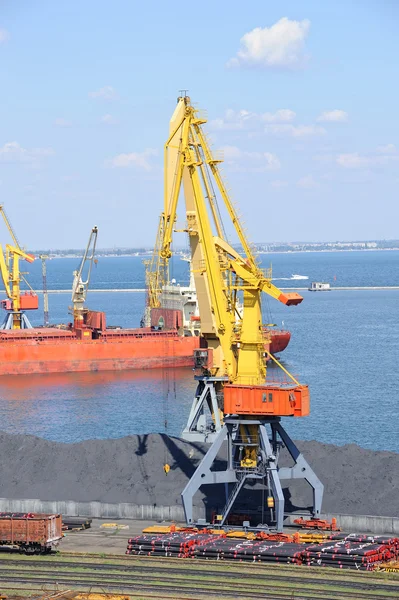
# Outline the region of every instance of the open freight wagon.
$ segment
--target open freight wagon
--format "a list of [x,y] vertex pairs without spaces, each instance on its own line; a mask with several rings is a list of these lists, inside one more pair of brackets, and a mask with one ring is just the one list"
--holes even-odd
[[62,516],[53,514],[21,513],[9,513],[4,512],[0,514],[0,546],[15,546],[19,547],[20,551],[29,554],[45,554],[50,553],[53,548],[57,546],[62,537]]

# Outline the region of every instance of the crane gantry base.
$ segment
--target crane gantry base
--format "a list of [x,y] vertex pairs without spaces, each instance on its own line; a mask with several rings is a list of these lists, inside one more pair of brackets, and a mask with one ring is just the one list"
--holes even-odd
[[28,318],[25,313],[15,312],[8,312],[3,322],[0,326],[0,330],[10,330],[14,329],[14,321],[18,318],[20,322],[20,329],[31,329],[33,328]]
[[194,376],[198,383],[195,395],[186,426],[182,433],[182,438],[191,442],[203,442],[210,443],[214,442],[222,427],[223,421],[223,415],[219,401],[219,397],[217,391],[217,387],[228,381],[228,377]]
[[[213,443],[183,491],[181,496],[187,524],[193,524],[193,497],[202,485],[221,484],[235,484],[229,491],[225,506],[220,515],[219,524],[225,523],[239,493],[248,479],[267,481],[268,489],[274,500],[274,523],[277,531],[282,531],[285,512],[285,501],[281,481],[286,480],[303,479],[311,486],[313,494],[312,513],[314,517],[320,517],[324,486],[281,424],[279,417],[268,419],[247,419],[231,416],[225,419],[223,427],[218,433]],[[224,442],[227,442],[227,468],[223,471],[211,471]],[[256,450],[256,465],[250,468],[242,465],[243,449],[250,447]],[[284,446],[295,463],[290,467],[278,467],[279,449]],[[271,440],[266,427],[269,426],[271,431]]]

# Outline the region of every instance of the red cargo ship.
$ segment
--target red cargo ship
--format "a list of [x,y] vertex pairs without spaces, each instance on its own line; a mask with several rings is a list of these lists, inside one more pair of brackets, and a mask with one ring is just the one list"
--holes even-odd
[[[81,328],[61,328],[53,327],[12,330],[0,330],[0,375],[117,370],[177,367],[192,367],[194,350],[200,347],[201,339],[198,334],[199,322],[194,319],[190,322],[195,326],[192,331],[182,328],[182,311],[170,309],[153,309],[152,326],[138,329],[106,329],[105,313],[88,310],[85,314],[85,322]],[[274,354],[283,351],[289,343],[290,333],[286,331],[267,329],[271,339],[270,351]]]
[[[0,329],[0,375],[11,375],[70,372],[99,371],[109,371],[193,366],[194,350],[198,349],[203,341],[200,335],[200,320],[195,287],[192,280],[187,288],[173,283],[164,287],[162,294],[160,308],[147,309],[143,322],[143,327],[135,329],[107,328],[105,313],[82,308],[75,314],[74,323],[68,326],[15,329]],[[265,338],[270,339],[270,351],[274,354],[283,351],[289,343],[290,332],[265,328]],[[25,310],[38,309],[37,295],[31,292],[21,294],[21,299],[27,297],[29,301],[28,305],[23,304]],[[3,307],[9,312],[11,307],[4,300]],[[81,283],[80,271],[75,277]],[[264,347],[269,351],[269,342]]]
[[144,369],[160,367],[192,366],[194,350],[199,347],[199,338],[180,336],[177,331],[152,331],[148,329],[128,329],[99,331],[91,329],[73,330],[66,330],[50,327],[19,330],[0,331],[0,375],[93,371],[136,369]]

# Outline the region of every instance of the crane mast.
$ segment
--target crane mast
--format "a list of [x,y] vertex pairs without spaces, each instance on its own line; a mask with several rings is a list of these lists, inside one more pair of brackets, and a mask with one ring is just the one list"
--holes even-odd
[[23,275],[20,270],[19,262],[21,258],[31,264],[35,260],[34,256],[25,252],[21,247],[3,205],[0,205],[0,212],[14,245],[6,244],[5,253],[1,244],[0,247],[0,271],[6,293],[8,300],[1,301],[1,305],[7,312],[5,319],[0,328],[5,329],[13,329],[30,328],[32,327],[25,313],[26,310],[38,309],[38,298],[31,288],[31,292],[21,292],[20,286]]
[[[95,253],[98,229],[95,225],[91,231],[86,249],[84,253],[78,269],[73,272],[74,278],[72,288],[72,296],[74,323],[74,327],[78,329],[83,327],[84,321],[84,304],[87,297],[93,264],[95,260]],[[85,271],[86,267],[86,275],[84,275]]]
[[46,328],[49,324],[49,301],[48,297],[47,276],[47,270],[46,261],[50,256],[43,254],[39,256],[42,263],[42,276],[43,298],[43,309],[44,325]]
[[[183,189],[186,215],[185,230],[189,237],[192,265],[201,320],[201,333],[208,347],[199,351],[197,366],[201,367],[202,374],[196,377],[198,387],[183,438],[194,440],[204,439],[214,442],[182,494],[187,523],[193,523],[193,496],[202,484],[231,483],[233,487],[221,516],[224,523],[239,492],[247,479],[261,479],[267,482],[268,498],[277,528],[281,530],[284,516],[284,501],[280,478],[306,478],[314,492],[314,514],[320,514],[323,486],[280,424],[281,416],[306,416],[309,412],[309,388],[301,384],[285,370],[290,382],[283,384],[270,383],[266,378],[265,343],[262,324],[261,296],[263,292],[289,306],[299,304],[303,298],[297,293],[284,293],[271,282],[271,271],[263,271],[258,265],[235,208],[229,197],[218,167],[221,160],[213,156],[202,127],[207,122],[192,105],[189,96],[179,98],[170,122],[169,136],[164,148],[164,210],[161,217],[163,237],[158,246],[159,259],[166,268],[172,255],[171,248],[173,233],[176,226],[178,202]],[[237,235],[241,249],[239,253],[226,239],[214,189],[218,190],[229,219]],[[228,448],[227,471],[213,472],[211,467],[225,440]],[[295,465],[289,470],[278,469],[278,455],[281,445],[285,445],[293,458]],[[239,314],[239,303],[244,306]],[[271,441],[267,429],[271,430]],[[209,409],[211,420],[206,414]]]

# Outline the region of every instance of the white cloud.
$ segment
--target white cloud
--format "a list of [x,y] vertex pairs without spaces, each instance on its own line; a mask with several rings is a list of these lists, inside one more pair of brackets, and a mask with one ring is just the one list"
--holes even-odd
[[333,109],[335,110],[326,111],[322,112],[317,119],[318,122],[346,122],[348,119],[348,113],[342,110],[338,109]]
[[395,145],[391,143],[388,144],[383,146],[381,146],[377,147],[377,152],[380,154],[395,154],[397,153],[397,149]]
[[97,99],[99,98],[110,101],[111,100],[117,100],[119,97],[117,93],[113,87],[111,86],[103,86],[105,87],[98,89],[100,90],[94,91],[89,93],[89,97]]
[[109,125],[115,125],[119,123],[118,119],[112,115],[108,114],[104,114],[100,119],[102,123]]
[[233,67],[242,66],[257,66],[265,68],[293,68],[302,66],[305,62],[307,57],[304,52],[304,44],[310,28],[310,21],[306,19],[300,21],[290,20],[285,16],[270,27],[262,28],[258,27],[247,33],[240,39],[240,48],[236,56],[227,63],[227,66]]
[[62,182],[67,182],[67,183],[79,180],[79,175],[77,174],[70,174],[68,175],[64,175],[60,178]]
[[113,168],[129,168],[134,167],[148,171],[152,170],[153,167],[150,160],[152,157],[157,155],[157,150],[149,148],[141,152],[123,153],[116,156],[108,162]]
[[265,113],[261,115],[261,120],[268,123],[282,123],[289,122],[294,120],[296,116],[295,112],[289,109],[280,109],[273,113]]
[[233,161],[243,157],[243,152],[238,148],[239,147],[226,145],[219,149],[226,161]]
[[362,155],[357,152],[353,153],[340,154],[336,157],[336,161],[339,166],[349,169],[355,169],[386,165],[395,161],[399,160],[399,154],[395,154],[375,155]]
[[296,185],[301,188],[306,189],[311,189],[317,187],[318,185],[312,175],[308,175],[303,177],[298,180]]
[[73,124],[71,122],[66,119],[62,118],[57,118],[56,120],[55,118],[54,124],[59,127],[69,127]]
[[295,126],[291,124],[275,124],[271,125],[267,125],[265,128],[265,133],[276,135],[289,135],[296,138],[309,137],[314,136],[323,135],[327,132],[323,127],[314,125],[299,125]]
[[0,28],[0,43],[4,43],[8,41],[10,39],[10,35],[8,31],[4,29]]
[[[235,171],[255,171],[257,172],[277,170],[281,168],[281,162],[275,154],[268,152],[255,152],[243,151],[235,146],[225,146],[219,149],[227,163],[237,164]],[[252,167],[250,164],[252,160]]]
[[227,109],[222,117],[215,119],[210,122],[210,127],[217,130],[238,130],[249,129],[258,125],[263,122],[270,123],[286,123],[292,121],[296,117],[296,113],[289,109],[279,109],[274,113],[267,112],[265,113],[258,113],[249,111],[245,109],[237,110]]
[[350,169],[364,167],[370,165],[370,158],[363,156],[358,153],[347,153],[345,154],[341,154],[337,156],[336,160],[337,164],[342,167]]
[[236,111],[232,109],[227,109],[223,117],[215,119],[210,122],[210,127],[214,129],[223,130],[237,130],[244,129],[251,121],[253,122],[258,120],[259,116],[255,113],[250,112],[245,109],[238,110]]
[[36,148],[28,149],[24,148],[17,142],[7,142],[0,149],[0,162],[11,164],[21,163],[33,166],[38,166],[41,158],[51,156],[55,154],[54,150],[51,148]]
[[273,187],[277,189],[283,188],[288,186],[288,182],[283,180],[275,180],[270,183],[270,185]]

